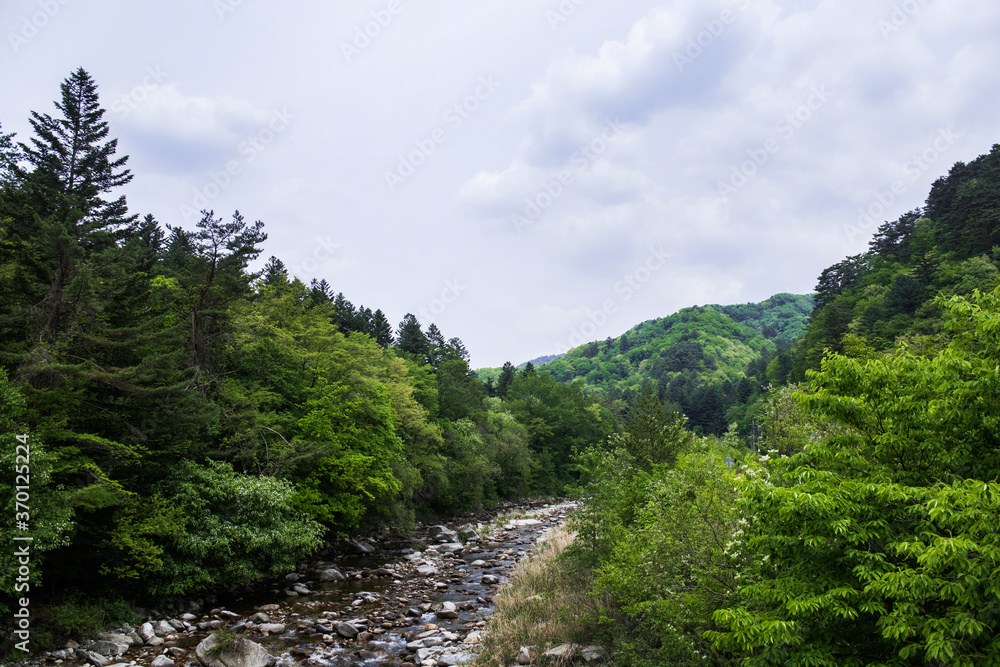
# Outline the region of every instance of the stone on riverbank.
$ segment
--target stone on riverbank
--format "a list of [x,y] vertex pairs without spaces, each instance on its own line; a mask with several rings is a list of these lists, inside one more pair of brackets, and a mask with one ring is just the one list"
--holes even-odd
[[199,662],[206,667],[272,667],[278,660],[258,644],[240,636],[229,646],[225,648],[221,647],[218,637],[213,633],[196,646],[195,652]]

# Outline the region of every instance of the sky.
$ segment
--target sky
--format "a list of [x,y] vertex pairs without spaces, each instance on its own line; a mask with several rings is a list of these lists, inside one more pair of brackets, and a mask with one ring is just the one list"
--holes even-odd
[[931,184],[958,161],[971,161],[1000,141],[1000,3],[977,0],[465,0],[379,0],[268,2],[261,0],[100,0],[4,0],[0,5],[0,125],[27,143],[31,110],[55,115],[60,83],[81,65],[95,80],[114,136],[135,177],[124,190],[132,211],[174,226],[194,228],[202,209],[263,221],[268,235],[259,264],[273,254],[301,280],[323,279],[357,306],[380,307],[394,325],[409,313],[466,343],[474,368],[517,363],[623,333],[636,324],[694,305],[758,302],[780,292],[810,293],[821,270],[864,249],[879,224],[923,205]]

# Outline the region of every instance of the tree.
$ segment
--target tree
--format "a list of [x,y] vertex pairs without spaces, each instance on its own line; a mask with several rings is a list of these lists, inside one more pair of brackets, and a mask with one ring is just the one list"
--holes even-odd
[[397,346],[402,352],[414,355],[419,358],[422,362],[426,361],[429,349],[429,344],[427,339],[421,328],[420,324],[415,315],[408,313],[400,323],[397,332]]
[[386,348],[392,346],[394,342],[391,326],[381,309],[377,309],[373,315],[372,322],[372,335],[381,347]]
[[995,483],[1000,473],[1000,375],[1000,288],[989,294],[938,300],[952,338],[945,348],[932,354],[915,354],[903,344],[883,355],[860,347],[853,356],[829,355],[800,401],[817,416],[840,426],[840,432],[814,440],[808,435],[791,458],[764,459],[763,468],[751,468],[740,483],[739,506],[747,526],[733,548],[753,555],[753,565],[744,574],[739,603],[714,615],[724,630],[711,635],[718,646],[747,654],[748,665],[791,664],[839,665],[884,664],[987,664],[1000,654],[1000,621],[994,573],[1000,565],[1000,540],[994,519],[1000,511],[1000,490]]
[[288,282],[288,272],[284,262],[272,255],[265,265],[262,276],[262,283],[269,286],[277,286]]
[[511,362],[507,361],[503,366],[497,382],[496,392],[498,397],[505,398],[512,382],[517,374],[517,370]]

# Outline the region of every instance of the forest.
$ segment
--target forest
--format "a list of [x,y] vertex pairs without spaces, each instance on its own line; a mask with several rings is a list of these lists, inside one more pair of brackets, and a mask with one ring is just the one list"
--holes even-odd
[[[323,279],[302,283],[273,255],[255,271],[267,238],[264,222],[206,211],[192,229],[160,224],[153,214],[132,212],[123,192],[133,175],[110,132],[93,78],[80,68],[62,82],[54,113],[32,112],[28,141],[0,133],[0,451],[4,512],[3,539],[10,544],[30,526],[32,570],[19,580],[15,553],[0,554],[0,610],[9,620],[19,595],[33,596],[38,641],[63,639],[86,619],[127,619],[131,603],[216,589],[246,587],[287,570],[334,539],[411,528],[418,521],[481,509],[507,499],[573,494],[584,502],[573,523],[578,539],[567,553],[589,590],[609,601],[587,630],[611,646],[618,665],[992,665],[1000,655],[1000,552],[995,518],[1000,514],[1000,146],[935,181],[924,207],[880,226],[867,251],[821,271],[814,295],[779,294],[760,304],[699,306],[638,325],[618,337],[587,344],[543,364],[472,370],[464,343],[409,313],[393,328],[382,309],[355,305]],[[18,507],[20,466],[30,471],[30,513]]]

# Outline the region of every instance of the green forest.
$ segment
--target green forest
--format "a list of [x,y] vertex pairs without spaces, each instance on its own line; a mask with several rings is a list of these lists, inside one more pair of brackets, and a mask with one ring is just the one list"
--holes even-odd
[[[33,597],[35,642],[56,641],[94,622],[128,618],[130,603],[246,586],[286,572],[335,538],[411,528],[419,521],[492,507],[502,500],[573,494],[584,503],[573,521],[578,538],[567,556],[609,607],[587,623],[622,665],[983,665],[1000,661],[1000,429],[1000,145],[968,164],[959,162],[934,184],[924,206],[880,226],[867,251],[821,271],[813,295],[778,294],[761,303],[691,307],[540,363],[473,371],[465,344],[409,313],[394,327],[380,308],[355,305],[323,279],[304,284],[265,250],[266,224],[241,215],[206,211],[193,229],[160,224],[153,213],[132,211],[123,192],[133,176],[109,129],[93,77],[80,68],[62,82],[53,113],[32,112],[30,138],[0,134],[0,451],[4,512],[30,525],[32,569],[21,581],[12,549],[0,555],[0,610],[8,620],[19,596]],[[17,475],[30,449],[30,513],[18,507]],[[3,540],[13,545],[19,525],[3,521]]]

